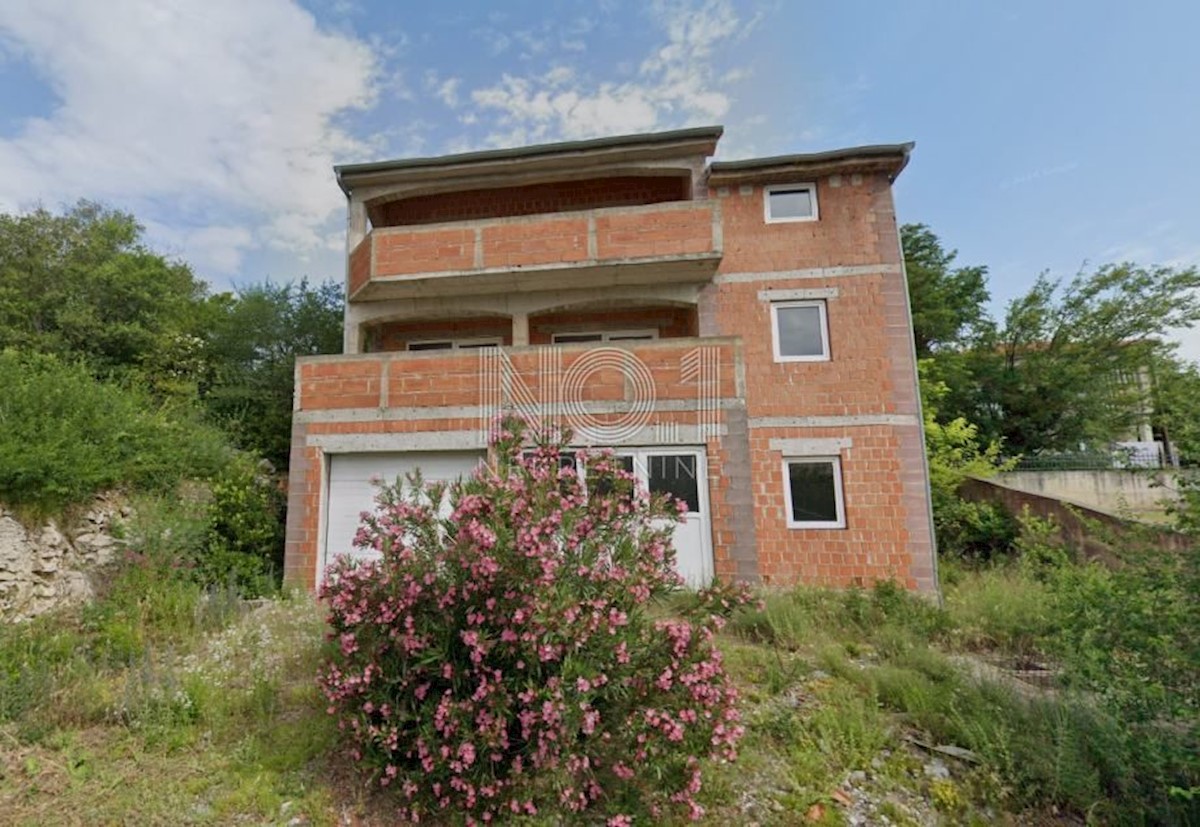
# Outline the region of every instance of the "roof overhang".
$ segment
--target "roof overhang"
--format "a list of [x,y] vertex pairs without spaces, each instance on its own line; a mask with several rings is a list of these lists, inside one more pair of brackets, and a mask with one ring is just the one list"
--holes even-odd
[[631,135],[439,156],[357,164],[338,165],[334,168],[339,185],[348,196],[356,188],[401,184],[416,184],[433,180],[441,182],[456,178],[477,179],[490,176],[523,176],[568,170],[577,175],[584,170],[687,158],[706,158],[712,155],[723,132],[721,125],[663,132]]
[[894,180],[906,166],[915,143],[908,142],[900,144],[863,146],[815,153],[789,155],[728,162],[714,162],[709,166],[708,183],[712,187],[746,183],[766,184],[792,182],[801,179],[848,173],[881,172],[887,174],[890,180]]

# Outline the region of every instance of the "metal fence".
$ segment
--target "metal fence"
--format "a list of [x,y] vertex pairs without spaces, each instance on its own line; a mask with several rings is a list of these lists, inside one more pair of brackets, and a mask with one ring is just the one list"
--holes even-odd
[[1108,452],[1069,452],[1021,456],[1015,467],[1015,471],[1043,471],[1050,470],[1067,471],[1153,469],[1166,467],[1167,463],[1161,443],[1132,443],[1119,446]]

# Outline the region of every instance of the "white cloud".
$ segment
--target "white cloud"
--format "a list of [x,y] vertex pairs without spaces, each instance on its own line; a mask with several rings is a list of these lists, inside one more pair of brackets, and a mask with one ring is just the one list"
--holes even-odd
[[34,201],[67,202],[83,197],[109,201],[134,211],[167,243],[180,245],[182,254],[222,274],[235,272],[248,249],[265,246],[291,250],[299,257],[327,248],[326,223],[342,204],[329,172],[332,162],[365,155],[370,147],[337,124],[338,114],[371,106],[376,97],[377,57],[368,45],[345,35],[322,31],[310,14],[288,0],[184,0],[170,4],[116,0],[100,3],[41,0],[37,3],[0,3],[0,38],[4,50],[31,63],[53,91],[57,105],[46,118],[28,118],[13,137],[0,140],[0,208],[13,209]]
[[225,273],[231,273],[237,270],[246,252],[253,246],[254,239],[248,228],[237,226],[211,226],[192,229],[174,227],[155,221],[145,221],[146,230],[155,238],[158,249],[168,255],[178,255],[201,272],[211,271]]
[[728,0],[706,0],[702,2],[657,2],[651,6],[652,17],[665,32],[665,41],[644,59],[630,81],[593,83],[558,66],[539,74],[521,75],[503,74],[499,82],[473,91],[470,98],[476,109],[491,116],[499,127],[487,138],[491,144],[509,144],[560,138],[573,139],[718,121],[725,116],[732,104],[726,87],[745,75],[716,71],[715,57],[722,46],[742,36],[746,30]]
[[1174,331],[1170,338],[1174,341],[1180,344],[1179,355],[1200,365],[1200,327],[1195,327]]
[[462,81],[459,77],[442,78],[435,70],[428,70],[425,76],[426,89],[448,107],[454,109],[458,107],[459,103],[458,91]]

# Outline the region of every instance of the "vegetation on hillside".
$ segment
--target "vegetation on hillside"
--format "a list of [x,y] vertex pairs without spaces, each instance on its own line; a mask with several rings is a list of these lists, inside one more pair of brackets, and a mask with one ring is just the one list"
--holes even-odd
[[[1114,570],[1073,563],[1033,525],[1021,543],[1021,557],[982,569],[944,563],[944,610],[888,584],[844,592],[807,588],[767,592],[762,608],[744,611],[715,639],[740,693],[744,734],[736,763],[704,765],[700,803],[708,812],[704,823],[942,824],[1053,823],[1186,824],[1200,820],[1200,729],[1196,713],[1200,680],[1195,556]],[[312,824],[392,825],[400,799],[354,773],[313,676],[329,652],[319,608],[307,597],[285,598],[249,608],[231,591],[206,591],[173,564],[196,533],[162,523],[134,540],[139,562],[119,571],[98,602],[84,610],[0,630],[0,806],[7,824],[56,824],[65,812],[84,824],[127,820],[132,812],[145,824],[281,823],[297,818]],[[560,823],[559,809],[521,818],[532,825]],[[668,599],[659,610],[668,617],[676,606]]]
[[0,501],[36,517],[57,514],[103,491],[118,490],[131,494],[178,495],[181,485],[198,482],[203,490],[182,498],[204,511],[207,539],[183,561],[196,579],[208,583],[234,582],[249,594],[259,593],[282,572],[283,504],[275,474],[286,470],[290,435],[294,357],[339,350],[341,342],[341,299],[339,286],[261,283],[232,293],[214,293],[184,264],[149,250],[134,216],[84,201],[59,214],[41,208],[19,215],[0,215],[0,438]]

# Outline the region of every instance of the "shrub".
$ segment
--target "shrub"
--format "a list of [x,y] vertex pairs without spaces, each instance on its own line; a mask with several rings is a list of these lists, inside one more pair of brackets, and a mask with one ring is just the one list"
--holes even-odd
[[232,584],[244,595],[254,597],[272,591],[282,571],[284,540],[284,495],[264,462],[256,463],[249,455],[239,454],[210,485],[211,499],[207,511],[208,528],[203,551],[197,559],[198,573],[204,581],[221,585]]
[[46,356],[4,351],[0,355],[0,457],[0,502],[43,510],[56,510],[110,488],[166,489],[185,476],[209,476],[225,463],[228,454],[223,437],[215,429],[199,424],[188,409],[162,409],[139,391],[96,380],[86,368]]
[[379,562],[336,562],[323,587],[336,648],[319,681],[356,760],[398,791],[406,816],[416,820],[444,810],[472,823],[511,813],[532,814],[553,809],[610,816],[609,825],[629,824],[632,815],[678,807],[699,818],[700,760],[705,757],[732,759],[741,733],[735,693],[711,639],[726,615],[743,599],[720,591],[684,607],[684,619],[654,618],[650,603],[678,588],[670,539],[676,509],[664,499],[633,496],[634,480],[605,454],[588,457],[588,487],[559,462],[561,444],[543,439],[533,450],[522,450],[524,428],[510,421],[494,443],[498,464],[454,485],[425,485],[415,476],[408,491],[384,488],[377,513],[364,518],[357,545],[383,553]]
[[924,428],[934,526],[940,552],[947,555],[986,558],[1010,545],[1016,533],[1015,523],[1004,509],[994,504],[968,501],[959,496],[959,487],[970,477],[989,477],[1013,467],[1015,462],[1001,460],[1001,444],[995,440],[984,444],[976,425],[961,417],[943,423],[938,417],[938,405],[948,392],[948,386],[929,377],[929,361],[921,362],[921,394],[924,413]]

